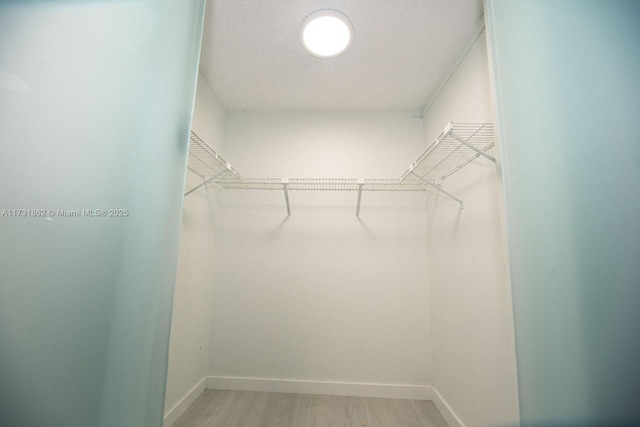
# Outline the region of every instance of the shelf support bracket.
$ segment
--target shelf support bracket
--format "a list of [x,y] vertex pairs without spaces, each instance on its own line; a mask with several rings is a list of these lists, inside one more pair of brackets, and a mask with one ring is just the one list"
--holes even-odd
[[287,212],[287,217],[291,216],[290,204],[289,200],[288,187],[288,180],[283,179],[282,182],[285,200]]
[[461,209],[465,208],[464,207],[463,201],[457,198],[448,192],[442,189],[441,186],[437,185],[433,183],[421,176],[417,174],[412,171],[411,174],[412,174],[425,183],[439,191],[443,193],[449,197],[457,201],[460,205]]
[[228,171],[222,171],[212,177],[207,179],[200,184],[186,192],[183,197],[185,197],[193,192],[206,185],[213,181],[221,175],[227,172]]
[[462,144],[473,150],[480,155],[490,160],[495,163],[496,163],[496,158],[470,144],[469,143],[452,132],[448,134],[453,138],[455,139]]
[[364,184],[363,182],[359,182],[358,185],[357,205],[356,210],[356,217],[359,219],[360,208],[361,204],[362,193]]

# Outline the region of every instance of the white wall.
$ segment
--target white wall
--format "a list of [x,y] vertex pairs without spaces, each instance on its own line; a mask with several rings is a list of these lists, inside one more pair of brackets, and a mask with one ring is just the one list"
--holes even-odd
[[217,152],[223,155],[223,149],[227,111],[223,107],[210,85],[203,76],[198,74],[198,84],[192,123],[192,130]]
[[[212,318],[210,375],[217,376],[394,384],[428,384],[430,380],[429,351],[430,329],[427,278],[427,244],[424,194],[387,195],[364,194],[360,222],[355,219],[356,193],[291,193],[292,216],[287,220],[283,194],[220,190],[216,234],[214,298],[210,299]],[[281,112],[230,112],[227,119],[224,157],[246,176],[300,177],[398,177],[423,149],[422,121],[409,112]]]
[[[465,201],[465,209],[460,212],[458,203],[442,195],[430,197],[428,229],[429,273],[431,300],[433,385],[468,427],[513,424],[518,421],[517,388],[510,289],[505,264],[505,245],[500,221],[501,213],[500,177],[496,165],[482,159],[444,181],[444,188]],[[447,122],[494,122],[489,82],[485,36],[483,32],[478,39],[425,116],[425,136],[429,142],[440,133]]]
[[[213,297],[211,290],[213,275],[213,259],[215,255],[214,225],[215,221],[214,201],[210,196],[214,194],[212,190],[203,188],[185,197],[182,218],[180,247],[172,317],[169,362],[165,402],[165,414],[170,412],[187,394],[207,376],[209,349],[209,333],[212,307],[210,302]],[[216,149],[221,148],[223,139],[225,112],[205,79],[199,78],[192,129]],[[187,172],[187,188],[191,188],[201,183],[203,179],[191,172]]]

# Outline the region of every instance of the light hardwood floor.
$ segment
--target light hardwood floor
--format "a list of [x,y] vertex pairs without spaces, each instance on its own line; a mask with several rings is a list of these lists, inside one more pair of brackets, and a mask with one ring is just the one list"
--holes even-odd
[[175,423],[173,427],[365,427],[449,427],[431,401],[427,401],[348,397],[258,392],[206,390]]

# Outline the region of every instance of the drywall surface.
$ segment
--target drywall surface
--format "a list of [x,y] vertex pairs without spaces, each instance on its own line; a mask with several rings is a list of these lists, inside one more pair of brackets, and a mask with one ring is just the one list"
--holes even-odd
[[66,426],[70,427],[159,426],[162,415],[173,289],[175,277],[189,125],[192,113],[204,7],[203,0],[157,2],[152,5],[145,2],[0,2],[0,204],[0,210],[25,209],[24,215],[0,215],[0,426]]
[[[367,193],[362,196],[361,222],[355,219],[356,193],[290,193],[292,216],[287,220],[283,192],[264,193],[235,190],[218,190],[219,216],[216,223],[216,255],[215,259],[210,376],[396,384],[429,384],[429,326],[425,195],[421,193],[387,195]],[[398,177],[419,154],[423,146],[422,121],[413,117],[413,112],[310,112],[275,111],[271,112],[228,112],[224,157],[245,176],[374,178],[379,177]]]
[[640,283],[640,228],[637,221],[640,208],[640,131],[637,124],[640,116],[640,56],[636,54],[640,37],[640,4],[636,1],[489,1],[487,12],[497,87],[505,175],[508,228],[515,312],[522,419],[523,425],[638,425],[640,421],[640,371],[639,367]]
[[[165,414],[170,411],[207,375],[209,352],[209,342],[211,311],[211,289],[213,278],[213,261],[215,253],[214,223],[215,219],[213,194],[212,190],[204,187],[184,198],[184,206],[182,214],[181,235],[178,264],[173,306],[167,383],[165,401]],[[211,89],[204,79],[200,78],[198,83],[192,129],[208,141],[210,145],[217,149],[221,146],[224,132],[225,111],[221,107]],[[192,188],[202,182],[202,178],[191,172],[187,172],[187,189]]]
[[[467,427],[505,425],[512,425],[518,421],[517,388],[512,314],[508,279],[506,272],[505,246],[500,219],[501,214],[500,183],[496,165],[488,160],[479,160],[444,181],[443,188],[465,201],[465,209],[459,210],[459,204],[442,194],[429,198],[428,217],[429,281],[431,294],[433,387],[443,396]],[[427,113],[425,120],[425,135],[429,143],[437,136],[447,122],[493,122],[485,38],[482,33]]]
[[216,151],[222,154],[223,149],[226,119],[226,111],[208,82],[199,73],[194,113],[191,129],[201,138]]

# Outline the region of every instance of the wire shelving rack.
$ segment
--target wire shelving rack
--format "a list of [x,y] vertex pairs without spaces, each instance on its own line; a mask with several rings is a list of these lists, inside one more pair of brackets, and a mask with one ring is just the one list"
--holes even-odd
[[357,193],[356,217],[359,218],[362,192],[438,191],[459,202],[462,209],[463,202],[443,188],[443,181],[479,158],[487,159],[495,163],[496,159],[490,154],[494,146],[493,123],[457,123],[449,122],[441,133],[409,167],[398,179],[304,178],[245,178],[197,135],[191,130],[189,152],[188,169],[203,178],[203,182],[187,192],[185,196],[208,184],[215,184],[227,189],[260,190],[283,191],[288,217],[291,213],[289,191],[352,191]]

